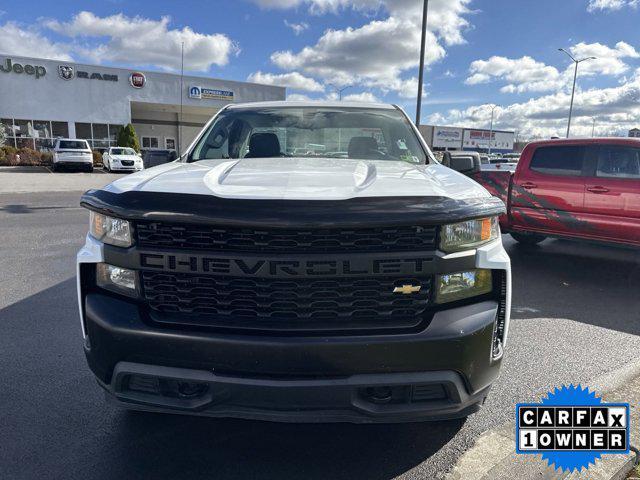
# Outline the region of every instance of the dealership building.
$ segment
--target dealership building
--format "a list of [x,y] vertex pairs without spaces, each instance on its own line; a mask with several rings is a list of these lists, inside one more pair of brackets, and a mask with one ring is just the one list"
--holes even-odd
[[419,129],[423,137],[430,147],[435,151],[452,150],[458,150],[487,152],[491,146],[491,152],[500,153],[508,153],[513,151],[515,138],[515,132],[509,131],[457,127],[424,125],[420,125]]
[[24,147],[45,150],[52,147],[56,137],[87,139],[93,148],[101,150],[115,145],[117,131],[122,125],[133,124],[143,149],[163,149],[184,150],[207,121],[226,104],[238,102],[285,100],[285,88],[280,87],[194,76],[184,76],[168,73],[152,72],[22,57],[0,55],[0,121],[7,135],[6,144],[19,148]]

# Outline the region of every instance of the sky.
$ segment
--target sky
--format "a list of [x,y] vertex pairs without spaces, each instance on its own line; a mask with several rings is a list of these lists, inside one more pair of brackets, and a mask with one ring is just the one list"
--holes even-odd
[[[286,86],[288,99],[335,99],[339,88],[345,100],[396,103],[412,117],[415,113],[423,0],[151,0],[53,1],[31,0],[27,3],[0,0],[0,53],[163,71],[179,71],[181,43],[185,45],[185,73]],[[565,135],[574,69],[573,61],[558,48],[564,48],[577,59],[596,57],[579,63],[571,134],[577,136],[600,135],[624,135],[629,128],[640,126],[640,0],[429,0],[422,123],[488,128],[493,108],[495,129],[517,130],[522,140]]]

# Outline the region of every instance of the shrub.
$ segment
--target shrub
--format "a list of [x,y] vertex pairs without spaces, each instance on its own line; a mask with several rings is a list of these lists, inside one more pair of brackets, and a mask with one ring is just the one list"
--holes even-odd
[[51,166],[52,165],[53,153],[49,152],[41,152],[41,165],[47,166]]
[[95,168],[97,166],[100,167],[103,165],[102,160],[102,155],[99,151],[95,150],[92,150],[93,160],[93,164]]
[[0,148],[4,153],[6,157],[7,156],[17,153],[17,149],[15,147],[7,145],[5,145]]
[[135,130],[132,124],[128,124],[125,126],[120,128],[117,135],[117,145],[121,147],[128,147],[133,148],[136,152],[140,153],[140,147],[138,139],[136,135]]
[[32,149],[26,148],[20,148],[17,153],[20,157],[19,165],[30,166],[34,166],[41,165],[42,154],[38,151]]

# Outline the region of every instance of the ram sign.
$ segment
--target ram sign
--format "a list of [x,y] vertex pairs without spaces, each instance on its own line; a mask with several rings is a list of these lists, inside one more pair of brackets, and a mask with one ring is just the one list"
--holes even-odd
[[439,127],[435,126],[433,133],[433,139],[432,146],[435,148],[440,148],[461,149],[462,145],[463,132],[463,128],[445,127]]

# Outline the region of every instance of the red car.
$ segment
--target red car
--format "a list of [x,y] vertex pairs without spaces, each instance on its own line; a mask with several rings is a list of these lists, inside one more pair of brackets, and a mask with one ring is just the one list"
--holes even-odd
[[640,246],[640,139],[622,138],[598,138],[539,141],[528,144],[523,151],[515,172],[501,171],[479,171],[472,176],[493,194],[501,198],[507,206],[507,214],[501,217],[501,231],[510,233],[517,241],[528,244],[536,244],[548,237],[559,237],[635,246]]

